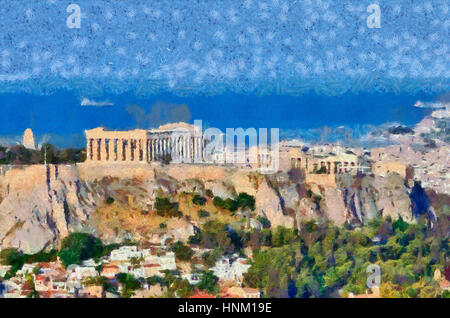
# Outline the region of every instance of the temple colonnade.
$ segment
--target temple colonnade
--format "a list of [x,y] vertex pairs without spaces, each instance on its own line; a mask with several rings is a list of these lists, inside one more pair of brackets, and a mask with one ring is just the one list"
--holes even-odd
[[138,162],[147,163],[157,161],[162,161],[167,159],[173,162],[204,162],[206,145],[205,140],[202,136],[193,136],[188,133],[184,134],[167,132],[158,133],[150,132],[146,130],[120,131],[106,131],[101,128],[91,129],[86,131],[87,144],[86,149],[86,160],[100,162]]
[[342,161],[333,159],[329,160],[325,159],[320,159],[309,157],[299,157],[297,158],[291,158],[291,168],[305,169],[304,170],[309,173],[312,173],[320,171],[321,173],[330,174],[353,173],[359,173],[362,169],[356,161]]

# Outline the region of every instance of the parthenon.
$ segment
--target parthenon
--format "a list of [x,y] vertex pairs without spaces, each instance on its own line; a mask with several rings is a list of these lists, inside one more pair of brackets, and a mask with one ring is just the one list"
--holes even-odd
[[87,153],[86,158],[86,162],[107,163],[128,163],[132,162],[141,163],[147,163],[166,160],[167,159],[173,162],[189,163],[192,162],[203,162],[205,159],[206,139],[200,134],[194,134],[195,126],[183,123],[163,125],[156,129],[144,130],[146,129],[138,129],[127,131],[120,131],[106,130],[102,127],[92,129],[85,131],[86,135],[87,143],[86,149]]

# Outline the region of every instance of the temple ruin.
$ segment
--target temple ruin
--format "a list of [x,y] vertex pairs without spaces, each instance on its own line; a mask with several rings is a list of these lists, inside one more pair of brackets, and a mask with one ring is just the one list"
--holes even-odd
[[143,129],[138,129],[127,131],[120,131],[106,130],[102,127],[92,129],[85,131],[87,141],[86,150],[86,161],[100,163],[147,163],[167,160],[171,162],[189,163],[196,162],[205,162],[206,139],[200,133],[196,134],[195,131],[196,127],[185,123],[178,123],[161,126],[159,128],[147,130]]

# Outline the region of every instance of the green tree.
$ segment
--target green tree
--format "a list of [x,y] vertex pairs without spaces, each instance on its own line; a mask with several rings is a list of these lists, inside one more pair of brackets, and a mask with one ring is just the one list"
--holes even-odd
[[90,258],[94,258],[102,256],[104,251],[105,247],[101,241],[97,238],[92,235],[85,233],[81,233],[75,232],[64,238],[61,244],[61,249],[59,255],[64,266],[66,267],[71,264],[81,264],[82,261]]
[[192,202],[197,205],[204,205],[206,203],[207,199],[197,194],[196,193],[192,199]]
[[126,273],[120,273],[117,275],[117,279],[122,285],[123,290],[122,291],[121,297],[125,298],[129,298],[134,295],[134,290],[141,288],[141,285],[139,281],[130,274]]
[[178,203],[172,203],[168,198],[164,197],[157,197],[155,203],[154,207],[156,211],[159,216],[168,217],[181,217],[182,213],[178,210]]
[[178,241],[170,246],[171,252],[172,250],[175,254],[176,259],[187,262],[188,261],[190,261],[194,253],[190,247],[185,245],[180,241]]
[[209,293],[214,294],[218,292],[218,278],[210,271],[204,271],[200,281],[197,285],[197,287],[201,290],[207,291]]

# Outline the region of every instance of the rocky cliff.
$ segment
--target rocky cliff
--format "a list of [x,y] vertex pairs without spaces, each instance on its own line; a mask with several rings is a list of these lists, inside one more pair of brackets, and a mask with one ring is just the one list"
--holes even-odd
[[[384,177],[343,175],[331,181],[330,177],[308,179],[300,170],[266,176],[232,168],[212,166],[188,166],[184,165],[152,166],[98,167],[81,164],[77,165],[43,165],[4,167],[0,168],[0,248],[16,247],[32,254],[43,249],[57,248],[63,238],[73,231],[92,233],[108,243],[130,240],[150,240],[162,237],[185,241],[193,233],[199,221],[195,219],[196,213],[188,211],[196,208],[182,195],[196,193],[204,196],[207,190],[215,196],[234,198],[242,191],[256,197],[255,211],[249,214],[252,226],[258,226],[257,215],[267,218],[273,226],[300,227],[302,221],[314,219],[319,221],[329,219],[340,225],[346,223],[361,224],[377,215],[390,216],[395,219],[400,216],[409,223],[414,221],[412,210],[414,205],[412,191],[403,178],[395,174]],[[179,208],[186,217],[180,219],[157,216],[153,210],[155,197],[160,195],[167,196],[180,203]],[[237,216],[229,217],[231,221],[246,215],[238,211]],[[219,212],[214,210],[215,217],[222,217]]]

